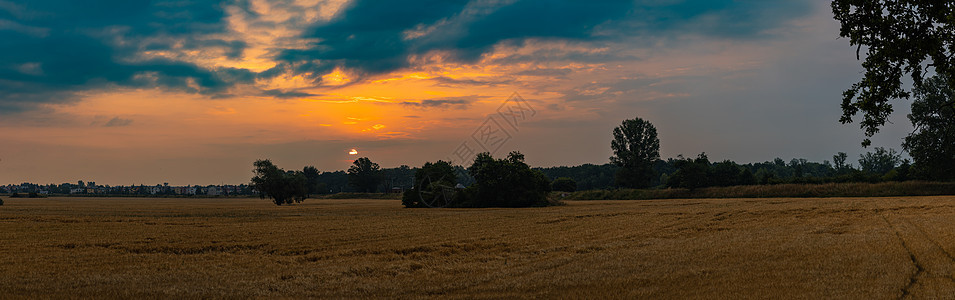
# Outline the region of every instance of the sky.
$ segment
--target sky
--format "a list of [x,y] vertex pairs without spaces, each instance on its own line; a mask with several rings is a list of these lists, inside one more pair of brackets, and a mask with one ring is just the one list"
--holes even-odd
[[[839,124],[841,92],[862,78],[862,67],[847,39],[840,39],[827,0],[646,0],[614,1],[438,0],[392,1],[332,0],[142,1],[0,0],[0,169],[0,184],[28,182],[43,184],[86,181],[115,185],[247,184],[255,159],[270,159],[281,168],[296,169],[309,165],[324,171],[345,170],[356,157],[366,156],[383,167],[414,166],[442,159],[469,166],[468,153],[488,151],[497,156],[520,150],[531,166],[566,166],[609,163],[611,131],[624,120],[638,117],[651,122],[658,129],[662,158],[707,154],[711,161],[731,160],[741,163],[797,158],[821,162],[842,151],[854,158],[867,151],[860,144],[864,136],[857,124]],[[907,100],[897,100],[888,125],[872,139],[873,145],[901,150],[902,138],[910,132]]]

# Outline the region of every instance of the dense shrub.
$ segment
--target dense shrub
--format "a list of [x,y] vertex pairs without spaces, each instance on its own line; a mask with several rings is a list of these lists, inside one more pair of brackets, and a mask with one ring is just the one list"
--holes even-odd
[[456,199],[454,190],[457,183],[457,177],[454,167],[448,162],[440,160],[434,163],[427,162],[420,168],[415,171],[414,188],[406,191],[402,196],[402,205],[410,208],[414,207],[447,206],[452,199]]
[[2,206],[3,205],[3,201],[1,197],[0,199],[0,206]]
[[422,207],[422,203],[421,205],[417,191],[417,190],[413,189],[410,189],[403,192],[401,200],[404,207],[409,208],[418,207]]
[[571,192],[575,192],[577,189],[577,183],[573,179],[566,177],[562,177],[554,180],[551,184],[551,189],[554,191]]
[[308,180],[302,172],[298,172],[286,171],[276,166],[269,160],[258,160],[253,163],[255,176],[251,180],[251,186],[258,191],[261,198],[271,197],[275,205],[290,204],[294,201],[299,202],[303,201],[307,196],[308,190],[307,184]]
[[696,159],[683,158],[681,155],[674,161],[674,165],[678,170],[668,178],[667,185],[669,187],[692,189],[710,186],[710,181],[711,165],[705,153],[701,153]]
[[467,169],[475,179],[475,184],[463,190],[456,193],[457,197],[461,201],[454,206],[473,207],[526,207],[551,205],[546,196],[550,190],[550,182],[542,172],[530,168],[524,161],[524,156],[518,152],[511,152],[506,159],[494,159],[488,152],[478,154],[472,166]]

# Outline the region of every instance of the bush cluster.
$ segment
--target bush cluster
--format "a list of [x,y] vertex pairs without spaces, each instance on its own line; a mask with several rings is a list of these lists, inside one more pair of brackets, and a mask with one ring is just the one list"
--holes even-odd
[[255,176],[251,180],[251,184],[254,189],[258,191],[261,198],[270,197],[276,205],[289,204],[303,201],[308,196],[308,179],[303,172],[286,171],[276,166],[269,160],[258,160],[253,163]]
[[475,184],[460,192],[461,204],[468,207],[521,207],[544,206],[550,205],[546,197],[550,191],[550,182],[542,172],[530,168],[524,161],[524,155],[518,152],[511,152],[506,159],[495,159],[487,152],[479,154],[468,171],[475,179]]
[[577,185],[576,181],[570,178],[566,177],[561,177],[554,180],[551,184],[551,188],[553,191],[570,192],[575,192],[577,189]]
[[478,154],[473,163],[467,170],[474,179],[474,184],[463,189],[457,183],[457,177],[452,166],[446,162],[427,163],[415,173],[415,188],[405,192],[402,198],[402,204],[406,207],[444,206],[449,207],[525,207],[546,206],[555,204],[546,199],[552,183],[541,171],[531,169],[524,161],[524,156],[518,152],[511,152],[506,159],[495,159],[488,152]]

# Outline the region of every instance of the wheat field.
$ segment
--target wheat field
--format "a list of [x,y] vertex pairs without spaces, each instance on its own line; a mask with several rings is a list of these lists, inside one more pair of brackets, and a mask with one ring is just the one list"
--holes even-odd
[[84,198],[6,199],[0,210],[0,298],[158,298],[334,297],[339,298],[524,298],[848,298],[852,299],[951,298],[955,293],[955,197],[900,197],[892,198],[749,199],[622,201],[569,201],[565,206],[518,209],[403,209],[397,200],[308,200],[298,205],[277,207],[262,199],[188,199]]

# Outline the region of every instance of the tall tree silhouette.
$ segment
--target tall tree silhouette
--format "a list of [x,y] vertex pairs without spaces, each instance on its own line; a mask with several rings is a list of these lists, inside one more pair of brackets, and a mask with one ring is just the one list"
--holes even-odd
[[913,133],[906,137],[903,147],[913,157],[915,172],[920,176],[928,179],[941,180],[955,179],[955,108],[945,104],[955,99],[955,90],[947,83],[949,81],[937,76],[931,78],[920,87],[915,89],[915,99],[912,105],[912,111],[908,117],[916,129]]
[[347,171],[349,183],[358,191],[367,192],[376,192],[377,187],[383,178],[382,173],[378,164],[372,162],[368,157],[362,157],[353,161],[353,165]]
[[660,158],[659,152],[660,144],[655,127],[651,123],[640,118],[635,118],[622,121],[624,122],[613,130],[613,139],[610,144],[614,154],[610,159],[612,163],[621,167],[616,176],[617,185],[625,187],[638,188],[648,187],[657,176],[653,168],[653,163]]
[[[864,78],[844,92],[842,105],[843,115],[840,120],[843,124],[852,122],[855,115],[862,111],[863,119],[860,123],[867,137],[863,142],[864,147],[872,143],[868,138],[874,135],[885,122],[894,109],[888,99],[907,99],[911,94],[903,88],[902,77],[906,74],[910,74],[916,89],[924,84],[923,76],[930,68],[943,77],[949,86],[955,86],[955,16],[955,5],[950,1],[908,0],[834,0],[831,4],[835,19],[841,23],[840,36],[849,38],[850,45],[856,46],[857,58],[864,45],[866,57],[862,65],[865,69]],[[955,99],[947,99],[940,107],[955,108]]]

